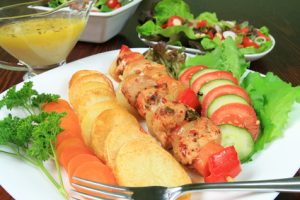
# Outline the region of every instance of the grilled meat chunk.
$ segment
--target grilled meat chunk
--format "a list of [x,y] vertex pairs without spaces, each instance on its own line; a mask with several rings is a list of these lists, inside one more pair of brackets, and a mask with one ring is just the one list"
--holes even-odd
[[190,122],[183,125],[177,132],[172,134],[172,142],[173,152],[176,158],[180,163],[185,164],[191,164],[197,158],[199,150],[209,142],[214,141],[219,143],[221,138],[221,132],[219,128],[212,121],[204,117],[202,117]]

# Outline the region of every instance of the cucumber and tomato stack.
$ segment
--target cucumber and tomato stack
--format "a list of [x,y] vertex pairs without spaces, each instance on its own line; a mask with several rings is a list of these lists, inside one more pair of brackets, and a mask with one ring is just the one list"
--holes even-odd
[[[180,81],[191,89],[197,96],[199,102],[197,105],[201,105],[201,115],[209,118],[220,127],[222,134],[221,143],[223,147],[234,146],[241,161],[246,160],[250,157],[254,147],[254,143],[258,136],[259,132],[259,121],[251,104],[251,100],[246,92],[239,84],[237,79],[233,76],[231,72],[208,68],[205,66],[199,65],[190,67],[181,71],[178,77],[179,81]],[[194,97],[193,102],[195,103],[188,102],[192,105],[196,105]]]

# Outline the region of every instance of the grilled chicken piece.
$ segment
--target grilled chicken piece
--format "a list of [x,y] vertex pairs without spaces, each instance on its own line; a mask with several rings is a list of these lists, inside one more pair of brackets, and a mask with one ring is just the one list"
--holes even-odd
[[135,106],[136,104],[137,95],[142,91],[147,88],[157,85],[155,80],[148,76],[144,76],[135,74],[133,74],[129,76],[122,82],[122,86],[121,90],[123,94],[129,103],[130,105]]
[[221,132],[219,128],[212,121],[205,117],[201,117],[182,126],[177,132],[172,134],[172,142],[173,152],[175,157],[180,163],[185,164],[191,164],[197,158],[199,150],[209,142],[214,141],[220,143],[221,136]]
[[140,91],[137,97],[136,104],[135,106],[140,115],[144,118],[145,118],[147,112],[154,112],[152,111],[156,109],[156,107],[168,93],[167,94],[168,91],[166,87],[162,87],[155,86],[147,88],[144,90]]
[[170,137],[174,131],[175,131],[188,121],[196,119],[196,114],[194,119],[187,117],[188,113],[192,112],[197,113],[183,104],[177,102],[173,102],[167,101],[163,98],[160,104],[159,104],[153,112],[150,112],[146,113],[146,120],[150,133],[156,137],[160,142],[164,148],[169,149],[172,147],[170,139]]

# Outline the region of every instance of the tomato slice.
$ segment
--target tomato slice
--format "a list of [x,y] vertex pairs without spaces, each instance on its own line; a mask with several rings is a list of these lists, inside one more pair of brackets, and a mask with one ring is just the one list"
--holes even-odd
[[239,86],[237,85],[224,85],[217,87],[208,92],[203,99],[202,104],[201,116],[207,116],[207,111],[209,106],[214,99],[220,96],[230,94],[238,95],[239,96],[246,100],[249,104],[250,105],[251,105],[251,101],[249,96],[245,90]]
[[207,73],[199,77],[192,83],[191,87],[194,92],[197,93],[204,84],[210,81],[218,79],[223,79],[230,80],[236,84],[238,84],[238,80],[233,76],[231,72],[224,71],[218,70],[220,71],[216,71],[208,73]]
[[245,104],[235,103],[231,103],[223,106],[218,109],[212,114],[211,119],[216,125],[226,124],[230,124],[238,127],[245,128],[250,132],[254,140],[256,140],[259,133],[259,121],[254,110],[251,106]]
[[179,76],[178,80],[182,82],[186,87],[189,87],[189,83],[190,79],[194,73],[195,74],[198,71],[203,70],[201,69],[208,68],[206,66],[202,65],[195,65],[197,66],[192,66],[183,71]]
[[179,102],[184,104],[196,110],[200,108],[200,103],[198,99],[196,93],[195,95],[194,91],[189,88],[188,88],[181,93],[179,95],[177,98],[177,99]]

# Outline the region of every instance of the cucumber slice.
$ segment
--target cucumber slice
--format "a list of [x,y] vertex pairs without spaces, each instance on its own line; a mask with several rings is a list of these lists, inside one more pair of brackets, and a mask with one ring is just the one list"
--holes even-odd
[[221,145],[225,147],[232,146],[232,144],[235,148],[238,154],[239,159],[242,161],[248,158],[251,154],[254,149],[254,141],[250,132],[249,133],[246,129],[227,124],[225,124],[219,126],[221,130]]
[[231,94],[227,94],[229,95],[223,95],[216,98],[215,98],[209,106],[208,109],[207,116],[210,118],[213,113],[222,106],[227,104],[234,103],[239,103],[249,105],[247,101],[241,97],[237,95]]
[[199,77],[202,75],[212,72],[218,71],[220,70],[212,69],[203,69],[199,71],[194,74],[191,78],[189,83],[190,87],[194,81]]
[[198,96],[199,102],[200,100],[201,104],[206,94],[213,89],[220,86],[225,85],[235,85],[235,83],[229,80],[223,79],[217,79],[219,80],[214,80],[210,81],[205,84],[200,88],[199,93],[202,94]]

